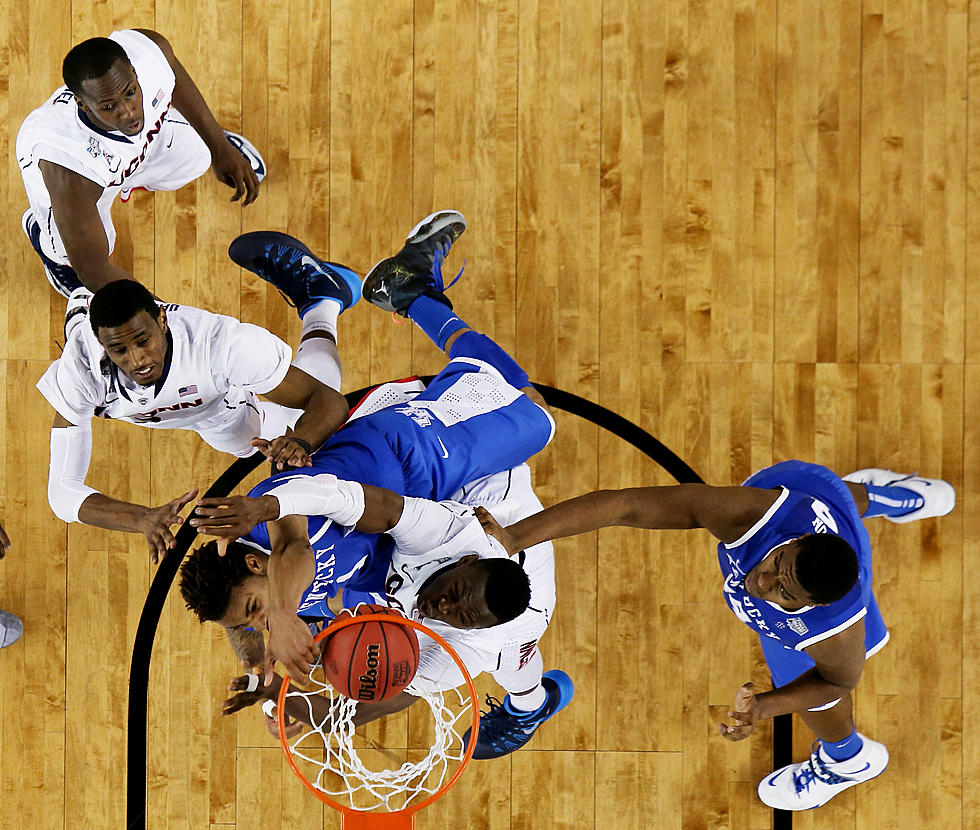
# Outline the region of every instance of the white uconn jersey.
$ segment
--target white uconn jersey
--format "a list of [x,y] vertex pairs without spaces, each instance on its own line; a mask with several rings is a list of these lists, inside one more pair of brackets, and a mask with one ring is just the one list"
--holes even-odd
[[142,91],[144,123],[142,131],[136,136],[126,136],[119,132],[107,132],[95,126],[80,114],[74,94],[63,85],[41,106],[28,115],[18,133],[16,145],[17,156],[25,179],[29,176],[40,178],[37,161],[45,159],[72,170],[106,188],[118,188],[137,170],[160,131],[164,116],[170,107],[175,81],[173,70],[157,45],[144,35],[132,30],[112,32],[109,37],[123,47],[133,66]]
[[[224,316],[185,306],[166,305],[169,347],[164,373],[156,385],[144,387],[136,383],[110,361],[87,323],[74,326],[61,357],[52,363],[38,383],[38,388],[54,409],[71,424],[81,425],[96,417],[123,420],[155,428],[181,428],[207,431],[241,419],[243,408],[254,410],[253,425],[259,422],[255,393],[263,394],[279,386],[288,371],[292,354],[289,346],[265,329]],[[253,451],[247,442],[259,432],[250,427],[242,431],[242,455]]]
[[[79,111],[74,94],[64,86],[55,91],[43,105],[30,113],[21,126],[16,139],[16,154],[34,215],[42,225],[42,244],[52,232],[44,219],[50,215],[51,203],[38,164],[42,160],[51,162],[91,180],[105,189],[96,206],[105,219],[109,206],[128,179],[139,170],[155,141],[159,139],[165,116],[170,108],[175,79],[173,71],[159,47],[144,35],[132,30],[112,32],[109,37],[123,47],[133,66],[142,91],[144,123],[142,131],[136,136],[126,136],[116,131],[106,131],[98,127]],[[108,239],[111,250],[114,239]]]

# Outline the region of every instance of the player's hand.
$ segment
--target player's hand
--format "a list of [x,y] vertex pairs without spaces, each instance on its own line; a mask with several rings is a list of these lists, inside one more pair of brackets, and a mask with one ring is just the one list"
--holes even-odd
[[722,736],[731,741],[738,741],[747,737],[754,731],[758,713],[758,703],[752,682],[747,682],[740,687],[736,694],[733,709],[728,712],[728,717],[734,719],[735,723],[731,725],[723,723],[719,725],[719,732]]
[[266,645],[264,673],[263,681],[265,685],[270,685],[275,677],[273,669],[276,662],[281,663],[283,668],[293,681],[302,684],[308,683],[310,666],[317,661],[317,653],[313,638],[307,625],[294,613],[284,609],[271,609],[268,616],[269,639]]
[[271,442],[261,438],[254,438],[250,444],[255,447],[273,463],[281,471],[290,467],[294,468],[312,466],[312,460],[307,446],[303,446],[294,435],[283,435]]
[[224,498],[202,498],[191,515],[190,524],[201,532],[210,535],[233,538],[245,535],[260,523],[278,518],[279,508],[278,501],[274,497],[264,496],[257,498],[242,496],[232,496]]
[[225,141],[218,152],[212,151],[212,167],[218,180],[235,190],[230,201],[237,201],[242,199],[242,205],[246,206],[254,202],[258,195],[260,184],[256,175],[247,158],[229,142]]
[[476,507],[474,510],[475,514],[486,534],[495,538],[502,544],[508,554],[516,553],[520,548],[513,536],[507,528],[502,527],[492,515],[484,507]]
[[1,524],[0,527],[0,560],[4,557],[11,544],[10,540],[5,530]]
[[[281,678],[275,677],[276,682],[268,686],[260,683],[255,691],[247,692],[250,674],[233,678],[229,686],[229,691],[236,692],[221,704],[221,716],[228,716],[262,701],[269,700],[275,701],[278,697],[278,693],[281,685]],[[292,720],[286,713],[284,720],[287,739],[293,737],[299,733],[304,726],[301,722]],[[263,716],[267,730],[274,737],[278,739],[278,724],[276,719],[267,715],[263,712]]]
[[181,510],[197,496],[199,489],[195,488],[159,507],[153,508],[145,508],[143,516],[139,523],[139,529],[145,536],[153,565],[158,564],[166,554],[169,549],[175,547],[176,539],[169,529],[173,526],[182,524],[184,520],[179,514]]

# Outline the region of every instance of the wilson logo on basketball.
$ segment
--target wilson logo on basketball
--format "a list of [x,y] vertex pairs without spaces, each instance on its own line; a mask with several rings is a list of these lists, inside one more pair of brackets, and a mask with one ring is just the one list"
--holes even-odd
[[377,693],[377,684],[380,648],[380,644],[372,643],[367,646],[366,672],[359,676],[360,686],[357,693],[358,700],[373,700]]
[[[386,700],[402,692],[416,674],[420,656],[418,638],[405,617],[396,610],[379,605],[360,604],[352,611],[345,608],[327,628],[328,635],[320,640],[321,663],[326,679],[339,694],[360,702],[378,702]],[[368,617],[351,625],[350,617]]]

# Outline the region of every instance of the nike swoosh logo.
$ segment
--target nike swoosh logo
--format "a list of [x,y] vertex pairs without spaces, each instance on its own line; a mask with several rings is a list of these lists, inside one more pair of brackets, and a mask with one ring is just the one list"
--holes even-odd
[[322,273],[326,273],[318,261],[307,255],[304,255],[300,261],[302,266],[312,266],[318,271]]
[[861,773],[865,771],[871,767],[870,762],[867,762],[861,769],[848,773],[848,777]]
[[437,440],[441,447],[443,452],[442,457],[447,458],[449,457],[449,453],[443,442],[441,438],[437,436]]

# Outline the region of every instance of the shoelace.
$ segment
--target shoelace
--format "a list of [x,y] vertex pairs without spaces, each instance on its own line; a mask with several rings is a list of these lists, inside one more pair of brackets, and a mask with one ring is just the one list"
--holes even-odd
[[[295,248],[273,245],[265,249],[265,254],[257,258],[257,262],[267,271],[281,270],[286,272],[295,279],[308,281],[311,277],[321,274],[322,270],[312,262],[303,263],[302,258],[307,255]],[[291,300],[285,292],[279,289],[280,293],[290,307],[297,308],[296,304]]]
[[794,783],[795,789],[798,794],[807,790],[817,780],[830,785],[842,783],[848,779],[842,777],[830,771],[819,757],[818,750],[814,748],[808,761],[794,776]]
[[[514,745],[522,745],[523,739],[528,735],[524,730],[529,723],[536,724],[536,719],[530,719],[527,723],[522,723],[523,718],[508,711],[499,700],[487,694],[485,703],[490,709],[486,712],[481,711],[481,732],[494,749],[509,749]],[[505,725],[499,724],[502,720],[511,722]]]
[[436,250],[433,259],[433,263],[431,271],[431,277],[434,287],[440,291],[444,292],[453,286],[460,278],[465,268],[465,261],[457,274],[448,285],[444,285],[442,274],[442,266],[451,243],[446,243]]

